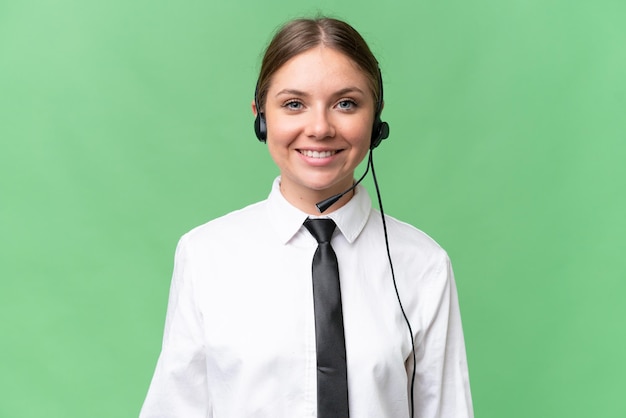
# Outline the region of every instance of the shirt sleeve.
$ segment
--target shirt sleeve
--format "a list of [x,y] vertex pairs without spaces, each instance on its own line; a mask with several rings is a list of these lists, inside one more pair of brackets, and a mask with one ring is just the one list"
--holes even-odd
[[[427,281],[426,301],[424,309],[420,313],[422,318],[420,330],[415,337],[416,373],[413,395],[415,404],[415,418],[473,418],[473,408],[470,389],[465,347],[457,293],[453,272],[448,256],[444,253],[431,272],[432,276]],[[407,371],[410,385],[413,361],[411,357],[407,363]]]
[[140,413],[140,418],[206,418],[210,417],[210,405],[207,387],[206,364],[204,356],[202,319],[194,296],[192,270],[189,265],[186,235],[177,244],[173,276],[171,284],[165,326],[162,349],[147,395]]

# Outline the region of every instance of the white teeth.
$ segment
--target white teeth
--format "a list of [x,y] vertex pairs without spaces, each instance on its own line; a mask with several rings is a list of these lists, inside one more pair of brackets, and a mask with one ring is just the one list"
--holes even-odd
[[300,153],[307,157],[316,158],[326,158],[331,156],[335,154],[337,152],[335,151],[321,151],[323,152],[308,150],[301,150]]

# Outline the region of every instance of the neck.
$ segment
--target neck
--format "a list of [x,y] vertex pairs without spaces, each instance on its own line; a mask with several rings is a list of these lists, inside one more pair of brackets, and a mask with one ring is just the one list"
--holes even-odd
[[[280,189],[283,196],[293,206],[306,213],[313,216],[319,216],[322,214],[316,205],[321,201],[344,191],[349,188],[347,187],[336,193],[307,193],[306,195],[301,193],[293,193],[293,191],[285,188],[281,182]],[[352,190],[340,198],[326,210],[322,213],[327,214],[333,212],[348,203],[354,195],[356,191]]]

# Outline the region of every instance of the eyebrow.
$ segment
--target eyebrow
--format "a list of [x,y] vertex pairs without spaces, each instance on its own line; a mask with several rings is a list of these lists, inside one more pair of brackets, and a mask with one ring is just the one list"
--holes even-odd
[[302,91],[294,89],[283,89],[276,94],[276,98],[277,97],[281,95],[285,95],[304,96],[308,96],[308,94]]
[[[276,97],[283,95],[287,95],[302,96],[306,97],[311,95],[305,92],[295,89],[283,89],[276,94]],[[360,88],[356,87],[346,87],[332,94],[336,96],[340,96],[351,93],[356,93],[365,94]]]

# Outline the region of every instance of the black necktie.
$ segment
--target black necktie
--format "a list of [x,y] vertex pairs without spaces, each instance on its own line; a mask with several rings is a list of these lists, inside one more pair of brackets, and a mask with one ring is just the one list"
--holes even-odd
[[312,270],[317,354],[317,392],[318,418],[349,418],[347,376],[345,342],[337,257],[330,243],[335,226],[333,219],[307,219],[304,225],[318,242],[318,247],[313,258]]

